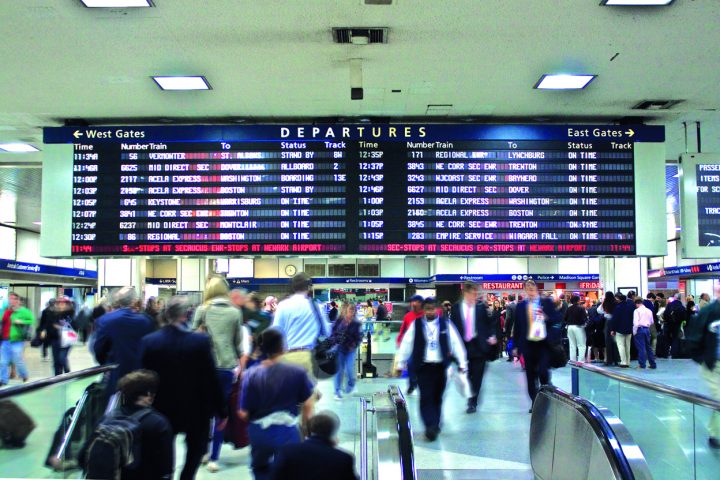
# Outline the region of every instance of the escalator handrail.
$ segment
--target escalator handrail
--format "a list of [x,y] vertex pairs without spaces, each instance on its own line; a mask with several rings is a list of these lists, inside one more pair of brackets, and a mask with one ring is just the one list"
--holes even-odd
[[406,401],[400,389],[396,386],[391,386],[388,391],[396,410],[397,427],[398,435],[398,443],[400,458],[402,477],[403,480],[416,480],[416,472],[414,460],[414,453],[412,429],[411,425]]
[[663,384],[654,382],[618,372],[613,371],[589,364],[573,361],[567,362],[574,368],[585,370],[625,383],[637,386],[679,399],[686,402],[720,411],[720,402],[706,396],[697,393]]
[[[631,465],[623,448],[623,444],[614,429],[618,427],[622,423],[616,423],[614,427],[610,425],[605,416],[607,414],[611,414],[608,410],[599,408],[584,398],[572,395],[552,385],[544,385],[541,390],[551,395],[559,397],[567,401],[576,406],[579,412],[585,417],[595,433],[601,440],[604,449],[614,463],[616,471],[620,474],[622,479],[633,480],[636,478]],[[625,445],[625,448],[637,446]],[[644,464],[644,458],[642,460]]]
[[98,375],[117,368],[118,364],[110,364],[108,365],[98,366],[37,380],[31,382],[2,389],[0,389],[0,400],[13,397],[24,394],[44,388],[62,383]]

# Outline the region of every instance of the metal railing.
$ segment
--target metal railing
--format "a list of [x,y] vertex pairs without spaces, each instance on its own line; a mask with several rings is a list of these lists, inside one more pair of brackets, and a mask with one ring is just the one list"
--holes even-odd
[[[611,411],[596,406],[584,398],[572,395],[553,386],[544,385],[534,405],[531,423],[530,448],[531,462],[535,476],[540,479],[559,478],[612,478],[626,480],[650,480],[652,476],[642,453],[621,421]],[[593,435],[583,435],[583,431],[589,428]]]
[[[378,392],[372,395],[372,405],[366,398],[360,398],[360,423],[359,468],[361,480],[382,480],[388,478],[410,480],[416,480],[416,474],[414,460],[414,451],[411,427],[405,399],[397,386],[390,386],[386,392]],[[372,436],[370,433],[368,413],[373,413]],[[369,452],[372,444],[372,456]]]
[[579,395],[579,384],[578,369],[589,371],[609,378],[615,380],[640,387],[672,397],[692,404],[706,407],[720,411],[720,402],[706,396],[686,390],[655,382],[639,378],[618,372],[602,368],[590,364],[574,361],[567,362],[573,367],[572,372],[572,390],[574,395]]
[[80,379],[101,374],[117,368],[115,363],[110,365],[98,366],[86,369],[46,378],[6,388],[0,389],[0,399],[4,399],[9,398],[27,393],[58,384]]

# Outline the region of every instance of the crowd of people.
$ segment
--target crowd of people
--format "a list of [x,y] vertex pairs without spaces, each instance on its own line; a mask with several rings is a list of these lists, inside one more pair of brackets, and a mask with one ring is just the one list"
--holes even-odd
[[[85,316],[83,325],[91,331],[90,348],[99,364],[118,364],[106,380],[105,399],[120,398],[119,407],[99,424],[105,433],[92,436],[81,451],[83,467],[97,478],[112,478],[113,465],[93,457],[98,442],[107,437],[107,428],[116,428],[119,418],[132,420],[144,438],[135,463],[122,466],[123,478],[172,478],[176,435],[184,435],[186,450],[180,479],[192,479],[203,463],[210,472],[220,472],[221,447],[228,437],[228,424],[243,424],[250,444],[251,468],[255,478],[356,478],[352,455],[336,448],[339,419],[333,412],[316,412],[318,367],[313,348],[327,338],[338,366],[333,381],[336,401],[353,392],[357,377],[355,362],[358,348],[368,331],[361,323],[355,302],[331,303],[328,311],[312,298],[312,279],[302,272],[291,279],[291,294],[281,300],[231,288],[222,276],[208,277],[201,305],[191,306],[185,297],[176,296],[163,303],[151,297],[143,305],[134,287],[123,287]],[[543,384],[551,384],[551,372],[564,348],[572,361],[603,362],[606,366],[630,367],[632,341],[637,351],[638,368],[657,368],[656,357],[678,357],[684,354],[681,340],[688,320],[704,315],[717,332],[720,304],[703,293],[697,306],[693,298],[649,293],[646,298],[609,292],[597,303],[570,293],[558,298],[541,294],[532,279],[527,281],[522,295],[510,295],[505,299],[480,299],[478,285],[465,281],[458,303],[412,295],[397,338],[395,374],[408,373],[408,394],[419,389],[419,409],[427,440],[433,441],[441,434],[443,398],[450,365],[467,378],[467,414],[476,413],[487,363],[503,357],[521,364],[525,372],[531,404]],[[35,318],[13,292],[3,314],[0,353],[0,382],[7,383],[11,363],[24,381],[28,376],[21,353]],[[71,299],[59,296],[42,313],[36,339],[51,349],[55,374],[69,372],[67,332],[79,326]],[[703,375],[720,398],[720,371],[717,335],[708,334],[702,354]],[[710,428],[710,446],[720,448],[720,415],[714,414]],[[369,302],[360,317],[384,313]]]

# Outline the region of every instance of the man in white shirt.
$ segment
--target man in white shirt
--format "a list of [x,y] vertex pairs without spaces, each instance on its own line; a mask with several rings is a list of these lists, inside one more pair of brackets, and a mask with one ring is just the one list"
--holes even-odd
[[311,298],[312,286],[312,280],[310,276],[302,272],[295,275],[291,281],[292,295],[278,304],[273,320],[272,327],[278,329],[285,335],[287,350],[282,361],[298,365],[304,368],[314,383],[317,381],[313,370],[312,351],[316,344],[319,336],[327,337],[330,333],[329,321],[323,309]]
[[636,297],[634,301],[635,307],[633,314],[633,334],[636,347],[638,351],[638,358],[639,368],[646,369],[646,357],[649,361],[650,369],[656,369],[655,357],[651,345],[651,339],[650,328],[654,323],[653,312],[644,305],[641,297]]
[[443,317],[438,316],[436,299],[430,297],[423,301],[424,315],[415,320],[404,336],[397,354],[396,363],[399,374],[411,359],[416,369],[420,396],[420,411],[423,422],[426,428],[425,435],[429,441],[434,441],[440,432],[440,425],[442,401],[447,379],[446,370],[454,357],[458,362],[460,372],[465,374],[467,366],[466,352],[461,338],[453,324]]

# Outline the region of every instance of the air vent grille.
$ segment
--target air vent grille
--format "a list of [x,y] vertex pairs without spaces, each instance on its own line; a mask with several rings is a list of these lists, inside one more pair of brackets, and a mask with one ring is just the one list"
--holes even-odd
[[393,0],[365,0],[365,4],[368,5],[391,5]]
[[648,100],[637,103],[632,109],[639,110],[667,110],[684,101],[685,100]]
[[358,38],[367,38],[368,42],[362,42],[359,44],[373,44],[388,43],[388,33],[389,29],[384,27],[337,27],[332,29],[333,40],[335,43],[346,44],[357,43],[353,41],[353,37]]

